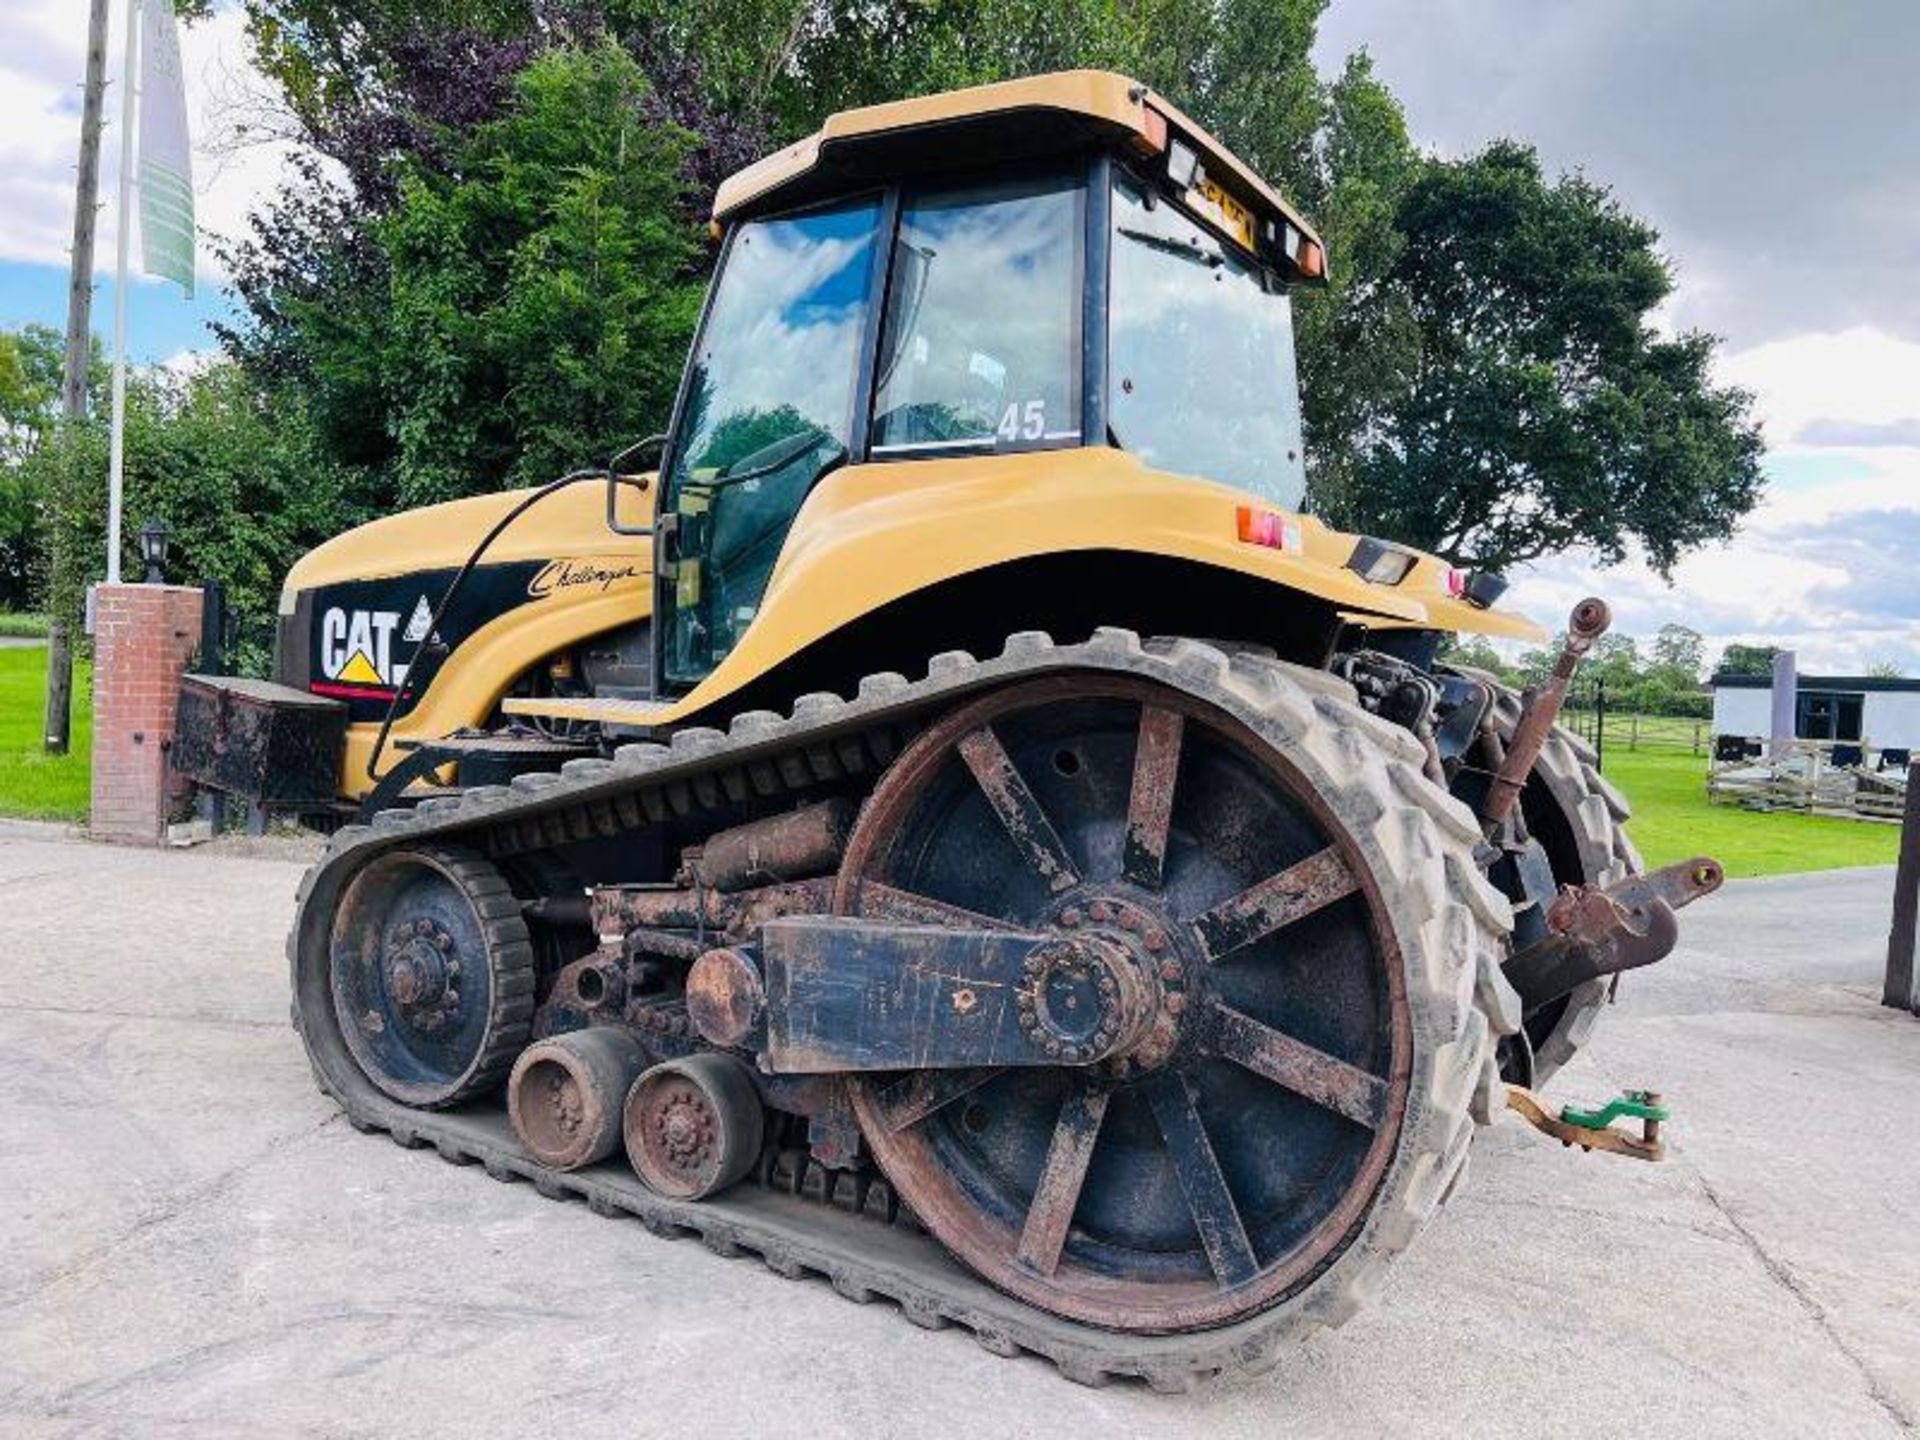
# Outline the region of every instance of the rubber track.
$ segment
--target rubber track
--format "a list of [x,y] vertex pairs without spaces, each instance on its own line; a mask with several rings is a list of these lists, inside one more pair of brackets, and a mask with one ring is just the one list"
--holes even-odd
[[[923,681],[890,674],[867,677],[855,698],[804,695],[787,716],[755,711],[735,717],[729,730],[683,729],[669,743],[623,746],[611,760],[572,760],[560,771],[378,815],[373,827],[344,827],[299,886],[300,907],[288,943],[295,1020],[319,1083],[359,1129],[385,1131],[404,1147],[431,1145],[453,1163],[479,1163],[496,1179],[528,1179],[544,1196],[582,1198],[599,1213],[631,1213],[658,1234],[695,1234],[719,1254],[753,1253],[783,1276],[820,1275],[850,1299],[890,1298],[918,1325],[959,1324],[995,1355],[1040,1354],[1081,1384],[1135,1376],[1162,1390],[1183,1390],[1219,1372],[1266,1370],[1302,1335],[1342,1323],[1372,1299],[1389,1261],[1409,1244],[1462,1177],[1475,1127],[1496,1117],[1499,1089],[1491,1036],[1518,1023],[1518,1002],[1499,971],[1511,910],[1470,859],[1480,831],[1470,812],[1421,774],[1422,752],[1411,736],[1357,708],[1346,688],[1323,673],[1185,640],[1143,642],[1131,632],[1104,629],[1082,645],[1057,645],[1044,633],[1015,634],[992,660],[953,651],[933,658]],[[1154,1336],[1110,1332],[1053,1317],[1000,1293],[957,1265],[927,1235],[789,1195],[742,1187],[693,1205],[655,1197],[621,1166],[567,1174],[542,1168],[523,1154],[498,1104],[431,1113],[396,1104],[363,1079],[332,1030],[323,976],[301,978],[301,947],[324,946],[332,905],[348,875],[386,847],[461,843],[493,855],[531,847],[536,837],[579,838],[738,795],[883,763],[898,734],[981,688],[1066,670],[1132,674],[1180,687],[1283,745],[1333,803],[1381,878],[1384,903],[1403,950],[1415,1033],[1415,1071],[1400,1143],[1369,1217],[1318,1278],[1278,1307],[1230,1326],[1188,1335]]]

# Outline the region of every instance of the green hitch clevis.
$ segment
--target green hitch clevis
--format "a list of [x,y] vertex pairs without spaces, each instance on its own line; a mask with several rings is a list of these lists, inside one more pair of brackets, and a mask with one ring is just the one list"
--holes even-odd
[[1658,1093],[1640,1090],[1627,1090],[1598,1109],[1587,1110],[1573,1105],[1563,1106],[1560,1117],[1563,1122],[1587,1130],[1606,1130],[1617,1118],[1628,1117],[1662,1123],[1670,1118],[1670,1110],[1660,1102]]

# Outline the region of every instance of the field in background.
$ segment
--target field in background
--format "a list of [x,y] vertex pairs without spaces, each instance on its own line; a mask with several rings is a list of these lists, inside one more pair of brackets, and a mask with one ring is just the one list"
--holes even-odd
[[91,722],[91,669],[81,661],[74,665],[71,752],[63,757],[50,757],[43,753],[41,732],[44,710],[46,651],[42,646],[0,648],[0,815],[19,818],[82,820],[87,813],[89,793]]
[[46,615],[30,613],[0,613],[0,638],[33,639],[45,639],[48,633],[49,619]]
[[1604,765],[1605,777],[1625,794],[1635,810],[1628,830],[1651,868],[1704,854],[1720,860],[1730,878],[1894,863],[1900,830],[1896,825],[1786,813],[1760,813],[1708,803],[1705,787],[1706,757],[1692,755],[1685,746],[1646,747],[1631,751],[1616,742],[1611,716]]

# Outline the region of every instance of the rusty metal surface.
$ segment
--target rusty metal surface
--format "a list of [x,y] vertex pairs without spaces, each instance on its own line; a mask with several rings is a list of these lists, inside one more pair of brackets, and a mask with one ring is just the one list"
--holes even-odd
[[730,1049],[750,1044],[762,1028],[766,1006],[766,992],[758,963],[750,953],[737,947],[722,947],[706,951],[690,968],[684,991],[688,1015],[700,1035],[711,1044]]
[[522,1052],[510,1075],[507,1092],[509,1117],[517,1136],[535,1159],[558,1170],[574,1170],[611,1156],[622,1140],[622,1108],[631,1084],[645,1066],[647,1057],[639,1039],[620,1027],[597,1027],[539,1040]]
[[1051,823],[990,726],[983,725],[959,738],[957,749],[1011,839],[1056,894],[1077,884],[1079,877]]
[[760,1155],[763,1132],[762,1104],[753,1083],[735,1059],[709,1052],[652,1067],[633,1085],[624,1103],[623,1124],[628,1156],[640,1180],[657,1193],[674,1199],[698,1199],[717,1193],[746,1176]]
[[1500,827],[1512,813],[1558,717],[1573,676],[1581,660],[1611,624],[1611,612],[1604,602],[1591,596],[1576,605],[1570,615],[1567,636],[1551,674],[1541,686],[1529,690],[1524,697],[1522,710],[1482,805],[1482,817],[1490,832]]
[[1172,814],[1172,802],[1181,753],[1184,718],[1177,710],[1151,705],[1143,710],[1130,789],[1123,874],[1130,882],[1147,889],[1160,888]]
[[1109,1099],[1109,1091],[1092,1087],[1070,1095],[1062,1107],[1033,1198],[1017,1245],[1015,1260],[1039,1274],[1050,1275],[1056,1270],[1085,1179]]
[[838,866],[855,808],[849,799],[833,799],[724,830],[687,852],[682,868],[699,886],[726,892],[827,874]]
[[[1567,1146],[1649,1161],[1659,1161],[1665,1158],[1665,1143],[1660,1138],[1658,1120],[1644,1120],[1642,1134],[1638,1137],[1614,1128],[1595,1129],[1574,1125],[1562,1120],[1556,1108],[1526,1087],[1510,1084],[1506,1086],[1508,1106],[1534,1128]],[[1653,1094],[1649,1098],[1657,1103],[1659,1097]]]
[[1546,1004],[1591,980],[1656,963],[1672,951],[1679,933],[1674,911],[1719,888],[1725,877],[1720,865],[1708,857],[1696,857],[1645,874],[1628,876],[1609,887],[1564,886],[1547,910],[1547,936],[1509,958],[1504,970],[1528,1007]]
[[[643,1215],[652,1223],[700,1230],[716,1240],[803,1254],[824,1273],[881,1288],[930,1320],[950,1317],[972,1327],[1004,1354],[1021,1347],[1042,1352],[1078,1379],[1132,1373],[1174,1388],[1213,1370],[1268,1363],[1287,1326],[1254,1307],[1197,1335],[1116,1334],[1009,1300],[950,1270],[876,1272],[858,1239],[799,1224],[784,1229],[758,1211],[724,1200],[700,1207],[669,1206],[635,1189],[556,1173],[525,1160],[483,1111],[435,1116],[398,1106],[369,1091],[330,1039],[303,960],[314,944],[313,917],[327,913],[344,868],[412,834],[463,833],[497,857],[573,839],[614,836],[628,826],[717,807],[764,771],[823,778],[830,762],[850,773],[893,759],[901,716],[1011,676],[1060,673],[1065,693],[1084,694],[1089,670],[1105,680],[1153,672],[1222,708],[1207,712],[1221,730],[1250,736],[1238,716],[1265,732],[1269,727],[1249,693],[1236,693],[1206,666],[1194,663],[1213,652],[1181,641],[1149,654],[1133,636],[1105,632],[1085,646],[1055,646],[1043,636],[1015,638],[1002,658],[944,657],[923,682],[884,677],[854,702],[816,696],[804,712],[738,733],[716,752],[712,731],[676,738],[674,747],[630,747],[612,762],[578,761],[550,786],[487,790],[385,818],[376,830],[349,828],[303,886],[304,907],[289,949],[295,961],[296,1016],[322,1084],[359,1124],[390,1128],[405,1143],[436,1143],[449,1155],[484,1160],[491,1172],[527,1176],[548,1191],[566,1190]],[[1326,1292],[1349,1297],[1378,1270],[1378,1259],[1336,1263]],[[1399,1006],[1403,983],[1390,933],[1379,933],[1388,997]],[[1397,1093],[1385,1130],[1399,1126],[1407,1063],[1403,1053],[1382,1067]],[[1340,1212],[1349,1225],[1365,1213],[1367,1195],[1356,1189],[1343,1198]],[[820,1194],[858,1188],[855,1176],[843,1175]],[[639,1007],[633,1013],[672,1017],[672,1007]],[[1404,1020],[1395,1021],[1395,1046],[1405,1043]],[[1361,892],[1374,902],[1373,882],[1363,875]],[[1233,669],[1265,664],[1235,657]],[[877,1182],[864,1188],[870,1197],[887,1191]],[[1301,803],[1320,815],[1310,794]]]
[[1217,1012],[1214,1044],[1219,1053],[1278,1083],[1371,1129],[1380,1126],[1387,1107],[1388,1087],[1383,1079],[1224,1006]]
[[283,806],[326,805],[335,800],[348,720],[347,707],[341,702],[265,681],[188,674],[182,680],[178,696],[176,727],[168,762],[176,773],[192,781],[258,803]]
[[1194,920],[1208,958],[1217,961],[1356,891],[1358,879],[1336,846],[1330,846],[1215,906]]
[[761,926],[759,948],[765,984],[768,1038],[765,1063],[773,1073],[837,1073],[881,1070],[1094,1064],[1129,1051],[1145,1037],[1159,989],[1158,964],[1144,949],[1104,935],[1052,936],[1005,929],[955,928],[843,917],[794,916]]
[[[1332,814],[1274,753],[1184,697],[1147,685],[1104,678],[1034,684],[992,696],[939,721],[917,739],[870,797],[847,851],[834,903],[844,913],[972,926],[982,937],[1005,932],[1008,922],[902,881],[901,861],[927,844],[916,808],[957,761],[987,799],[987,809],[1049,901],[1019,922],[1062,936],[1104,932],[1150,956],[1155,992],[1145,1033],[1128,1052],[1082,1067],[1049,1109],[1035,1099],[1043,1159],[1030,1193],[995,1203],[946,1168],[944,1135],[1000,1111],[1021,1068],[999,1055],[968,1068],[851,1079],[849,1087],[870,1147],[904,1199],[943,1242],[998,1286],[1060,1314],[1130,1330],[1173,1331],[1215,1325],[1255,1312],[1312,1274],[1362,1215],[1384,1171],[1406,1104],[1408,1067],[1403,1009],[1387,1011],[1393,1058],[1373,1074],[1222,1004],[1205,974],[1214,958],[1239,966],[1273,935],[1354,895],[1372,901],[1370,885]],[[1177,793],[1146,802],[1128,783],[1121,832],[1147,830],[1147,843],[1125,844],[1119,890],[1085,879],[1060,828],[1008,749],[1022,711],[1057,701],[1084,706],[1090,695],[1138,707],[1127,775],[1165,784],[1194,745],[1241,745],[1312,820],[1321,838],[1296,859],[1187,918],[1134,880],[1164,874],[1166,853],[1152,837],[1176,834]],[[1352,1175],[1307,1234],[1263,1251],[1214,1147],[1229,1143],[1244,1168],[1248,1134],[1266,1133],[1252,1120],[1239,1131],[1209,1136],[1187,1067],[1216,1057],[1353,1127]],[[1117,1103],[1129,1107],[1128,1134],[1144,1123],[1181,1177],[1197,1270],[1180,1268],[1163,1248],[1147,1265],[1110,1239],[1096,1271],[1075,1250],[1081,1190]],[[1398,1005],[1398,969],[1376,948],[1383,993]],[[1368,904],[1343,921],[1379,942],[1376,913]],[[1107,1184],[1126,1187],[1108,1156]]]

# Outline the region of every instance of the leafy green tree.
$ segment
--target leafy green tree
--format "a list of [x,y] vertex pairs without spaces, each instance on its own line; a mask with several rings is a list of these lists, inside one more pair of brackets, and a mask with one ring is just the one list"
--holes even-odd
[[[126,417],[124,572],[142,574],[134,531],[149,518],[159,518],[170,531],[169,575],[184,583],[223,582],[240,625],[244,662],[263,672],[269,655],[279,586],[289,565],[313,546],[376,513],[368,497],[354,493],[354,473],[327,460],[299,416],[270,405],[239,366],[222,362],[184,378],[160,369],[136,369],[129,377]],[[41,498],[52,558],[47,607],[76,633],[85,591],[104,572],[108,429],[105,417],[93,417],[44,447],[28,463]]]
[[1401,247],[1383,282],[1403,294],[1418,333],[1418,355],[1402,389],[1385,397],[1349,458],[1348,482],[1319,497],[1329,516],[1343,524],[1409,541],[1463,563],[1499,570],[1539,555],[1584,545],[1615,562],[1637,544],[1664,574],[1687,548],[1727,536],[1760,494],[1762,441],[1745,392],[1715,385],[1708,375],[1713,339],[1697,332],[1662,340],[1648,317],[1673,287],[1653,229],[1623,211],[1604,188],[1576,175],[1548,183],[1531,148],[1503,140],[1462,161],[1425,161],[1397,205]]
[[1716,673],[1739,676],[1762,676],[1771,674],[1775,657],[1780,647],[1769,645],[1752,645],[1735,642],[1725,647],[1715,668]]
[[1870,677],[1891,679],[1904,678],[1905,669],[1897,663],[1885,660],[1878,660],[1869,665],[1865,673]]
[[1324,194],[1313,214],[1329,247],[1330,267],[1325,289],[1301,291],[1296,298],[1299,362],[1310,481],[1317,507],[1326,515],[1363,515],[1369,507],[1356,466],[1385,406],[1408,389],[1420,354],[1420,337],[1405,290],[1390,281],[1406,243],[1397,226],[1398,206],[1421,166],[1398,103],[1375,76],[1367,55],[1352,56],[1328,93]]
[[1449,636],[1443,646],[1440,658],[1445,663],[1487,672],[1511,687],[1519,685],[1522,679],[1520,668],[1506,662],[1484,636],[1455,634]]
[[[647,110],[648,86],[635,61],[614,45],[542,53],[512,77],[505,113],[444,137],[439,164],[416,156],[397,161],[398,193],[392,207],[361,229],[367,255],[354,265],[322,247],[320,284],[274,286],[272,323],[234,343],[243,361],[311,412],[328,449],[340,460],[378,472],[398,505],[417,505],[511,482],[533,483],[607,453],[664,423],[700,300],[700,237],[682,207],[682,164],[693,139]],[[378,284],[351,283],[357,270]]]
[[631,58],[614,46],[541,55],[515,80],[515,107],[465,136],[449,177],[412,166],[397,210],[373,229],[390,271],[390,309],[379,362],[401,500],[410,504],[462,494],[473,472],[531,483],[611,450],[665,422],[702,290],[686,273],[698,250],[697,236],[678,212],[680,168],[690,138],[644,114],[645,79]]
[[1698,632],[1677,622],[1661,626],[1652,644],[1652,663],[1656,668],[1668,670],[1690,682],[1697,682],[1704,662],[1704,637]]
[[0,332],[0,610],[19,610],[32,604],[40,587],[44,568],[40,488],[36,471],[28,463],[46,444],[57,420],[64,347],[59,331],[33,323],[15,332]]
[[[1397,103],[1361,53],[1325,84],[1310,59],[1324,0],[968,0],[878,6],[849,0],[746,0],[727,6],[667,0],[245,0],[257,52],[308,141],[347,177],[334,184],[317,169],[272,205],[237,258],[237,285],[252,320],[230,338],[250,372],[308,411],[329,457],[379,473],[399,503],[546,474],[656,425],[664,409],[646,366],[677,368],[707,252],[690,241],[719,177],[838,109],[1056,68],[1096,64],[1136,74],[1180,103],[1314,215],[1330,242],[1330,284],[1297,296],[1298,339],[1312,504],[1331,520],[1494,568],[1579,543],[1615,559],[1638,547],[1663,571],[1687,548],[1725,535],[1757,496],[1760,441],[1741,393],[1711,384],[1707,336],[1658,337],[1647,317],[1672,286],[1652,231],[1585,179],[1548,180],[1528,148],[1504,141],[1462,161],[1421,157]],[[657,182],[677,139],[677,195],[653,194],[525,88],[524,77],[556,55],[604,131],[637,136],[627,117],[650,121],[642,167]],[[571,153],[541,150],[509,187],[503,165],[538,133],[567,134]],[[639,401],[595,384],[611,360],[642,371]],[[613,216],[657,231],[621,254],[611,254]],[[596,56],[601,89],[582,80],[580,55]],[[609,51],[632,62],[615,82]]]

